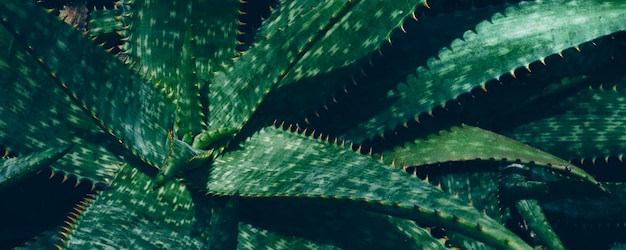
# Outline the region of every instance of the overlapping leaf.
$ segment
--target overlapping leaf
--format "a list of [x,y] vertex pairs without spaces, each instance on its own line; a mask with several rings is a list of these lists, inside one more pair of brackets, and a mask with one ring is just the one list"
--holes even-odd
[[[457,162],[454,167],[447,164],[439,167],[444,173],[432,174],[436,171],[429,171],[426,173],[431,183],[441,186],[441,189],[448,193],[457,197],[461,200],[470,204],[478,210],[503,224],[500,201],[493,198],[498,196],[498,180],[500,175],[489,162],[474,162],[465,164],[461,164]],[[479,242],[453,231],[447,230],[446,235],[450,240],[450,245],[464,249],[492,249],[483,243]],[[414,173],[422,175],[425,169],[417,168]],[[463,165],[473,165],[477,165],[469,167]]]
[[103,34],[118,33],[127,33],[123,31],[128,28],[128,22],[127,17],[129,14],[130,8],[128,5],[127,1],[119,1],[115,4],[113,9],[96,9],[91,12],[89,16],[89,22],[88,27],[90,36],[95,36]]
[[523,2],[506,10],[503,14],[498,13],[465,33],[462,39],[453,40],[448,47],[440,50],[438,55],[419,67],[406,80],[406,84],[399,84],[396,90],[389,91],[385,97],[377,104],[385,109],[380,110],[370,119],[345,132],[342,136],[358,143],[381,134],[434,109],[475,88],[483,87],[486,82],[508,72],[512,72],[519,67],[524,67],[533,62],[595,38],[622,30],[626,27],[623,12],[626,4],[622,1],[567,1],[543,1]]
[[[143,78],[118,60],[93,44],[80,33],[47,14],[33,3],[24,3],[20,1],[10,1],[0,11],[3,25],[15,36],[16,40],[29,48],[30,54],[38,60],[40,65],[57,84],[49,84],[50,88],[62,88],[77,106],[91,117],[94,122],[128,148],[132,153],[153,166],[157,167],[162,164],[167,153],[167,131],[171,128],[173,121],[173,108],[170,101],[152,87],[146,84]],[[54,37],[54,43],[49,42],[49,37]],[[65,67],[68,63],[74,67]]]
[[[59,233],[63,241],[57,243],[69,248],[115,248],[122,246],[137,249],[157,248],[178,249],[198,249],[206,246],[208,239],[205,232],[206,228],[196,228],[196,225],[208,225],[202,218],[207,218],[198,207],[202,207],[202,204],[194,204],[192,196],[184,185],[179,182],[170,182],[154,192],[151,192],[153,184],[151,178],[134,168],[125,164],[108,189],[100,193],[93,201],[85,205],[84,210],[75,218],[70,218],[71,225]],[[93,240],[94,235],[98,235],[98,240]]]
[[[417,6],[425,5],[425,1],[394,1],[393,3],[381,1],[292,1],[281,4],[259,32],[259,44],[249,50],[235,61],[233,67],[216,75],[210,89],[211,106],[210,115],[210,126],[215,128],[222,127],[240,128],[249,118],[259,104],[272,89],[278,87],[285,87],[300,81],[308,81],[298,85],[300,90],[280,92],[278,101],[287,98],[294,100],[290,105],[296,105],[293,110],[311,105],[310,100],[320,104],[360,67],[352,63],[361,60],[374,51],[387,39],[393,28],[400,25],[405,18],[409,17]],[[307,78],[312,78],[329,73],[328,82]],[[337,37],[341,37],[341,42],[337,42]],[[299,98],[292,98],[297,94]],[[233,95],[237,98],[234,102]]]
[[[212,78],[210,74],[235,52],[238,1],[194,1],[183,4],[172,2],[136,1],[120,10],[95,12],[94,26],[105,32],[127,28],[125,22],[132,19],[126,48],[138,74],[73,31],[26,2],[11,0],[0,8],[1,43],[8,53],[0,58],[0,76],[9,82],[0,102],[0,146],[24,160],[55,145],[75,143],[76,147],[53,165],[52,169],[107,183],[118,169],[115,163],[120,155],[113,144],[122,144],[135,155],[156,168],[165,163],[177,167],[167,173],[173,179],[199,152],[184,143],[201,130],[241,129],[259,106],[270,116],[295,111],[289,119],[326,98],[353,75],[399,24],[425,5],[426,1],[284,1],[262,28],[253,48]],[[493,200],[471,206],[465,203],[493,195],[493,173],[437,177],[446,192],[454,193],[462,189],[460,200],[397,169],[341,147],[279,129],[265,128],[223,156],[196,161],[200,168],[183,174],[193,187],[200,185],[210,195],[227,195],[231,202],[223,207],[210,202],[213,197],[200,197],[175,179],[152,192],[153,180],[130,165],[124,165],[110,187],[100,193],[95,200],[79,204],[80,215],[72,213],[59,233],[47,234],[43,242],[78,248],[207,248],[233,246],[238,239],[241,248],[263,246],[272,248],[307,247],[444,247],[414,222],[445,227],[453,238],[463,239],[462,247],[485,247],[453,235],[459,232],[499,248],[529,248],[524,242],[493,219]],[[460,30],[464,41],[456,40],[440,51],[441,44],[425,42],[426,53],[383,66],[379,71],[399,67],[393,74],[404,71],[405,63],[414,69],[416,61],[425,61],[406,82],[374,105],[381,110],[358,106],[355,112],[367,114],[368,120],[352,129],[349,116],[337,120],[349,130],[342,136],[357,142],[369,139],[417,117],[502,75],[573,46],[625,28],[623,11],[626,4],[618,0],[526,1],[504,11],[499,7],[473,12],[464,24],[443,35],[457,38]],[[622,97],[608,90],[567,98],[565,113],[519,126],[511,133],[529,143],[563,157],[582,151],[582,157],[620,156],[623,148],[619,131]],[[459,161],[492,159],[530,163],[597,185],[597,180],[562,159],[482,129],[466,127],[454,128],[385,153],[384,161],[417,166]],[[567,200],[545,206],[549,212],[565,210],[565,217],[586,219],[587,211],[608,204],[623,208],[622,189],[615,189],[616,193],[596,201]],[[133,13],[124,21],[103,18],[97,14],[119,16],[131,8]],[[456,21],[446,26],[431,25],[421,37],[430,41],[427,33],[455,26]],[[559,127],[576,136],[574,146],[560,146],[571,141],[559,134]],[[390,242],[356,242],[359,238],[390,239]],[[561,83],[587,77],[574,71],[575,78],[555,79]],[[440,22],[443,18],[418,17],[418,22]],[[145,78],[153,78],[166,93],[159,92]],[[240,211],[239,202],[258,209]],[[546,128],[554,128],[537,139],[532,137]],[[166,139],[170,128],[181,138]],[[597,147],[579,142],[592,137]],[[608,209],[607,218],[619,214],[618,209]],[[483,22],[485,13],[500,13]],[[294,207],[276,208],[290,202],[299,204]],[[259,210],[270,217],[254,217]],[[339,218],[344,225],[328,224]],[[373,233],[382,233],[381,237],[368,237]],[[171,102],[164,94],[175,96]],[[404,48],[395,48],[400,56]],[[546,138],[557,143],[543,143]],[[615,112],[608,115],[602,108]]]
[[528,248],[526,244],[495,221],[466,204],[457,200],[431,185],[357,153],[307,137],[270,127],[263,129],[241,145],[241,150],[232,151],[215,160],[206,183],[207,194],[224,195],[232,195],[237,192],[244,197],[308,197],[312,199],[321,199],[325,197],[357,203],[361,202],[363,206],[399,217],[408,218],[421,222],[443,226],[469,235],[494,246],[505,248]]
[[626,140],[622,128],[625,123],[626,101],[623,94],[623,90],[619,90],[599,88],[587,88],[572,96],[565,99],[553,106],[554,115],[526,123],[516,127],[506,134],[512,137],[562,157],[566,157],[569,160],[605,158],[611,156],[621,157],[626,151]]
[[562,243],[549,224],[537,200],[521,200],[517,201],[515,205],[518,210],[526,220],[530,228],[537,234],[539,239],[550,249],[565,249]]
[[224,0],[218,1],[196,0],[183,2],[165,1],[134,1],[131,5],[132,11],[130,31],[131,35],[125,48],[129,54],[132,61],[141,66],[144,72],[158,81],[167,92],[174,94],[178,108],[176,122],[176,131],[179,136],[189,133],[192,137],[206,127],[201,108],[200,91],[209,80],[210,73],[222,69],[220,65],[236,55],[238,16],[238,0]]
[[98,128],[94,129],[93,123],[85,113],[72,103],[68,96],[56,87],[52,79],[37,65],[36,61],[27,54],[26,49],[3,28],[0,31],[0,43],[2,47],[7,48],[6,54],[2,54],[0,60],[0,75],[3,80],[3,96],[0,100],[0,112],[2,116],[0,123],[0,145],[12,154],[24,155],[45,150],[53,146],[65,144],[72,144],[77,145],[67,155],[51,166],[54,172],[62,172],[66,177],[73,176],[77,177],[78,181],[89,180],[95,185],[106,185],[117,169],[113,164],[120,160],[114,155],[108,152],[109,148],[114,142],[106,137]]
[[487,160],[491,159],[512,162],[532,163],[563,175],[578,179],[594,185],[600,184],[595,178],[579,168],[564,160],[550,154],[503,136],[478,128],[465,125],[459,127],[453,127],[448,131],[442,131],[437,135],[433,135],[426,139],[419,139],[402,147],[398,147],[388,152],[383,153],[387,162],[392,162],[400,166],[416,166],[457,161],[480,160]]
[[70,146],[64,146],[62,147],[54,147],[47,150],[18,158],[14,158],[0,159],[0,182],[0,188],[4,188],[19,181],[28,176],[34,174],[65,155],[71,148]]

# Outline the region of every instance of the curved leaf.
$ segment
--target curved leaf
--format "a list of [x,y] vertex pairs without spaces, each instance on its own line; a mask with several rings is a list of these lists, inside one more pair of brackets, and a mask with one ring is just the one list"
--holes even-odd
[[575,95],[561,99],[561,102],[553,106],[561,109],[561,111],[551,116],[522,124],[504,133],[516,139],[570,160],[605,158],[612,156],[622,157],[626,152],[626,140],[622,128],[626,121],[626,101],[621,89],[588,88],[580,91]]
[[96,9],[91,11],[89,17],[89,22],[88,26],[89,30],[89,35],[93,37],[104,34],[117,33],[126,33],[122,31],[128,28],[128,22],[127,17],[130,13],[129,12],[130,9],[128,5],[127,0],[125,1],[119,1],[115,4],[113,9]]
[[398,147],[391,151],[383,153],[385,161],[401,166],[414,166],[427,165],[454,161],[483,160],[493,159],[508,162],[514,162],[533,163],[538,166],[571,178],[587,182],[597,186],[601,186],[597,180],[582,169],[573,165],[568,162],[550,154],[498,134],[475,127],[464,125],[460,127],[455,127],[442,131],[437,135],[432,135],[426,139],[419,139],[402,147]]
[[[118,140],[136,156],[157,168],[164,162],[164,157],[167,153],[167,132],[173,122],[171,101],[146,83],[144,79],[114,57],[91,42],[73,28],[50,16],[32,2],[10,1],[0,11],[2,23],[14,36],[16,40],[22,43],[56,84],[48,86],[62,89],[77,107],[81,109],[102,129]],[[55,42],[51,44],[49,37],[54,37]],[[74,67],[64,67],[69,64]]]
[[530,200],[524,200],[516,201],[515,205],[518,210],[522,215],[530,228],[536,233],[538,238],[550,249],[565,249],[565,248],[559,238],[553,230],[543,212],[537,200],[528,199]]
[[624,30],[626,26],[623,13],[626,3],[622,1],[592,0],[576,0],[572,1],[559,0],[555,1],[542,1],[522,2],[515,6],[507,8],[504,13],[495,15],[465,33],[462,38],[452,41],[447,48],[441,49],[438,55],[419,67],[405,80],[406,84],[399,84],[397,89],[389,91],[386,97],[378,103],[384,107],[368,120],[345,132],[341,136],[358,143],[372,138],[427,113],[464,93],[469,93],[472,89],[484,87],[488,80],[495,79],[508,72],[513,73],[516,68],[528,66],[532,62],[542,60],[548,56],[601,36]]
[[[83,207],[79,214],[70,215],[69,222],[69,227],[61,228],[59,235],[61,239],[57,244],[63,247],[72,248],[115,248],[122,246],[137,249],[143,248],[196,249],[204,247],[208,239],[202,227],[196,228],[196,225],[203,225],[202,218],[207,218],[198,207],[204,206],[193,201],[192,196],[185,186],[179,182],[170,182],[152,193],[153,184],[151,178],[134,168],[125,164],[108,189],[101,192],[91,201]],[[98,235],[98,240],[93,240],[93,235]]]
[[[301,95],[291,106],[296,105],[293,110],[297,110],[311,101],[321,103],[361,66],[353,64],[375,51],[389,36],[392,29],[400,25],[413,11],[415,7],[425,5],[425,1],[396,1],[392,2],[378,1],[287,1],[280,5],[258,34],[265,39],[258,42],[264,44],[252,48],[236,59],[232,68],[216,75],[210,88],[209,96],[212,102],[209,121],[212,128],[220,127],[241,128],[255,111],[257,107],[273,89],[287,86],[311,77],[326,74],[332,74],[327,83],[313,79],[299,86],[306,95]],[[287,96],[291,96],[294,92],[281,92],[279,100]],[[312,85],[315,91],[308,90]],[[345,66],[351,70],[342,70]],[[375,17],[383,16],[386,18],[370,18]],[[341,43],[337,42],[341,36]]]
[[45,71],[40,68],[34,59],[29,56],[25,48],[6,31],[3,27],[0,31],[0,47],[8,48],[7,53],[2,55],[0,59],[0,77],[6,81],[2,89],[3,93],[0,99],[0,112],[3,116],[0,120],[0,145],[12,154],[25,155],[46,150],[52,145],[65,144],[72,144],[77,145],[67,155],[51,165],[54,173],[62,173],[65,177],[76,176],[78,181],[89,180],[94,185],[107,185],[117,168],[113,164],[119,162],[118,158],[109,152],[114,142],[101,132],[81,109],[73,104],[69,97],[61,89],[49,86],[52,80]]
[[24,178],[39,171],[43,168],[63,157],[72,147],[71,146],[53,147],[47,150],[16,158],[0,159],[0,189],[4,188],[10,185],[18,182]]
[[469,235],[495,247],[517,249],[529,248],[529,246],[499,224],[484,214],[427,183],[352,151],[311,138],[270,127],[263,129],[257,134],[251,137],[241,145],[242,150],[236,150],[225,154],[215,160],[206,183],[207,194],[218,195],[232,195],[237,192],[244,197],[300,197],[306,199],[334,199],[361,204],[374,210],[400,217],[445,227]]

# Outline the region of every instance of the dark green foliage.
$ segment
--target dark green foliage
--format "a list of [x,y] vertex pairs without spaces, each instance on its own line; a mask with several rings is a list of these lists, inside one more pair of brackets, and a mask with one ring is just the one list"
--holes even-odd
[[457,247],[464,249],[603,249],[623,247],[626,234],[624,167],[626,98],[623,94],[626,60],[626,0],[463,1],[459,0],[356,0],[344,1],[292,0],[86,1],[39,1],[6,0],[0,7],[0,133],[0,195],[5,201],[0,219],[0,247],[79,249],[105,248],[160,249],[438,249]]

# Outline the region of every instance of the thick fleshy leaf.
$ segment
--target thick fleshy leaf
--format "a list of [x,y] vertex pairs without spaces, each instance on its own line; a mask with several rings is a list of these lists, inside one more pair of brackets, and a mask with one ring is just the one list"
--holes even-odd
[[[601,185],[607,192],[597,192],[596,179],[562,159],[604,157],[613,170],[622,166],[621,118],[605,112],[621,113],[621,95],[587,94],[579,86],[606,84],[623,76],[625,49],[623,35],[625,1],[616,0],[553,0],[505,1],[427,0],[390,2],[378,0],[325,1],[314,0],[254,1],[271,13],[252,45],[235,42],[247,26],[239,0],[192,0],[184,3],[141,0],[119,0],[117,10],[93,10],[90,25],[84,30],[86,6],[92,2],[73,1],[59,13],[89,38],[27,6],[34,1],[7,0],[0,9],[0,156],[14,157],[4,162],[25,160],[63,144],[75,146],[50,166],[55,181],[64,182],[70,189],[61,196],[44,193],[52,188],[48,169],[2,191],[12,204],[66,203],[60,214],[70,213],[66,222],[33,217],[50,214],[50,206],[31,206],[19,212],[11,205],[4,215],[17,218],[3,227],[0,245],[17,238],[21,243],[49,228],[59,228],[40,236],[28,248],[243,248],[408,249],[456,247],[464,249],[516,248],[542,247],[525,224],[538,223],[533,231],[549,241],[559,238],[569,248],[584,248],[571,239],[585,233],[622,232],[607,244],[622,248],[625,221],[623,183]],[[524,195],[545,197],[524,212],[544,210],[558,236],[545,232],[544,219],[526,221],[515,214],[499,214],[498,204],[520,198],[515,191],[526,187]],[[301,122],[302,114],[317,115],[322,113],[318,124],[305,120],[310,132],[292,132],[262,127],[267,118]],[[524,162],[531,171],[519,184],[496,186],[502,180],[497,165]],[[368,157],[321,139],[320,132],[370,146],[385,157]],[[540,128],[523,138],[548,154],[500,135],[467,126],[449,128],[462,122],[497,131]],[[122,35],[125,51],[117,59],[93,43],[114,31]],[[63,197],[91,192],[85,184],[75,188],[84,179],[100,185],[81,202]],[[413,168],[427,171],[431,185],[403,172]],[[330,111],[308,112],[321,101],[331,109],[347,101],[349,108]],[[235,50],[249,47],[233,63],[227,62]],[[543,130],[542,122],[557,117],[555,128]],[[623,181],[622,172],[595,176]],[[564,232],[579,225],[594,228],[574,233]],[[47,225],[31,229],[23,218]],[[573,147],[564,147],[570,136],[575,136]],[[411,72],[407,85],[395,86]],[[602,240],[594,239],[594,247],[602,247]],[[370,130],[368,119],[378,120]],[[160,167],[156,180],[149,177]],[[23,194],[26,189],[42,195]]]
[[[28,47],[31,55],[38,60],[39,64],[57,84],[50,84],[48,88],[62,88],[77,106],[90,116],[95,123],[115,138],[135,155],[156,168],[163,163],[167,151],[167,132],[171,127],[173,120],[173,106],[169,100],[147,83],[143,78],[114,57],[91,42],[71,27],[45,13],[41,8],[30,2],[10,1],[0,11],[1,22],[15,37],[17,41]],[[50,42],[49,37],[54,37],[55,43]],[[69,63],[74,67],[66,67]]]
[[[566,249],[552,228],[543,211],[538,200],[531,196],[540,197],[545,200],[545,194],[550,193],[555,193],[552,188],[548,188],[548,183],[539,182],[534,179],[535,175],[533,170],[528,166],[516,163],[501,167],[502,175],[499,181],[500,190],[498,201],[505,213],[510,214],[517,213],[522,217],[524,229],[530,231],[536,235],[537,240],[541,242],[540,245],[545,245],[550,249]],[[540,189],[546,186],[545,190],[538,192],[533,192],[533,189]],[[532,194],[529,196],[522,194],[527,193]]]
[[[311,107],[310,101],[321,103],[359,69],[364,60],[388,38],[392,30],[413,13],[415,7],[425,5],[425,1],[322,1],[303,0],[282,3],[258,33],[263,39],[259,41],[259,46],[253,47],[235,61],[233,67],[216,75],[210,88],[209,96],[212,102],[210,113],[210,126],[214,128],[220,127],[241,128],[265,97],[274,88],[286,88],[290,85],[298,83],[298,87],[290,87],[299,90],[283,91],[275,98],[279,101],[286,97],[294,101],[289,104],[294,111],[301,112],[301,107]],[[321,75],[329,75],[324,81],[316,78]],[[231,100],[236,95],[236,101]],[[297,94],[299,98],[292,98]],[[341,42],[337,42],[340,36]]]
[[24,178],[36,173],[65,155],[71,148],[71,144],[70,146],[54,147],[44,151],[35,153],[17,158],[12,158],[0,159],[0,188],[4,188],[12,184],[14,184],[20,181]]
[[417,8],[413,14],[413,18],[406,19],[402,25],[395,30],[390,37],[369,60],[367,64],[345,84],[343,91],[337,91],[332,99],[307,117],[305,121],[314,127],[323,129],[334,135],[342,134],[351,129],[355,126],[372,118],[373,114],[379,113],[385,106],[390,104],[390,100],[384,100],[387,91],[395,88],[399,81],[404,80],[409,73],[414,72],[417,66],[426,65],[430,57],[436,57],[441,49],[446,47],[455,39],[461,39],[464,33],[475,28],[477,24],[517,3],[500,2],[492,6],[485,6],[451,11],[441,5],[454,6],[457,1],[428,1],[429,8]]
[[206,127],[201,108],[200,91],[209,79],[210,73],[222,69],[220,65],[236,55],[239,0],[222,0],[218,1],[198,0],[181,2],[171,1],[145,1],[137,0],[131,4],[132,11],[130,31],[131,35],[125,47],[132,61],[141,66],[142,70],[159,82],[166,91],[174,94],[178,108],[177,113],[175,133],[179,136],[187,135],[194,136]]
[[457,161],[484,160],[492,159],[507,162],[515,162],[532,163],[565,176],[587,182],[595,185],[599,185],[598,181],[582,169],[573,165],[566,161],[550,154],[498,134],[463,124],[461,127],[453,127],[448,130],[443,130],[437,135],[432,135],[425,139],[420,139],[384,153],[384,160],[398,166],[416,166]]
[[553,230],[545,216],[542,210],[538,201],[530,199],[532,200],[520,200],[515,202],[515,206],[518,210],[524,219],[528,224],[528,226],[537,236],[548,249],[565,249],[565,248],[559,238]]
[[[431,167],[441,171],[428,170],[421,168],[416,168],[415,173],[421,176],[427,176],[430,183],[440,186],[442,190],[457,197],[461,200],[470,204],[478,210],[481,211],[495,220],[502,223],[502,215],[499,200],[493,198],[498,196],[498,180],[501,176],[496,170],[495,164],[487,162],[468,162],[464,163],[453,163],[460,166],[449,166],[452,164],[443,164],[443,166]],[[444,231],[450,241],[450,245],[464,249],[492,249],[484,244],[450,230]]]
[[[162,169],[155,178],[155,188],[161,187],[161,186],[175,177],[182,172],[192,169],[198,165],[201,165],[207,162],[213,155],[213,149],[206,152],[193,148],[188,144],[180,140],[176,139],[171,132],[168,139],[169,149],[167,157]],[[195,158],[198,161],[192,162]]]
[[[62,228],[59,234],[61,241],[56,243],[69,248],[116,248],[120,246],[136,249],[165,248],[170,249],[198,249],[204,247],[207,241],[203,227],[196,228],[196,225],[209,225],[202,219],[208,217],[200,212],[207,212],[196,208],[204,205],[193,202],[192,195],[181,182],[170,182],[156,191],[152,191],[153,184],[151,178],[132,167],[125,164],[108,189],[100,192],[94,200],[84,205],[80,214],[70,215],[68,228]],[[97,240],[92,239],[94,235],[98,235]]]
[[119,171],[119,166],[121,159],[111,153],[106,147],[106,145],[97,145],[92,142],[84,140],[76,139],[75,142],[81,146],[76,146],[64,157],[55,163],[51,165],[52,175],[61,174],[65,178],[74,177],[78,180],[76,186],[82,182],[88,181],[92,186],[92,188],[103,188],[109,184],[117,171]]
[[433,186],[398,170],[352,151],[301,135],[270,127],[264,129],[244,142],[240,149],[225,154],[215,160],[206,181],[206,191],[212,195],[232,195],[238,192],[244,197],[300,197],[306,199],[328,199],[356,203],[374,210],[400,217],[412,219],[424,223],[437,225],[461,232],[496,247],[518,249],[529,248],[526,244],[498,223],[481,212],[445,193]]
[[530,121],[503,133],[516,139],[570,160],[605,158],[612,156],[621,158],[626,152],[626,139],[622,129],[626,122],[626,101],[622,90],[599,88],[588,88],[580,91],[574,95],[563,99],[558,103],[550,105],[551,109],[544,110],[543,112],[554,112],[554,115],[541,119]]
[[[624,11],[626,3],[622,1],[592,0],[576,0],[572,1],[558,0],[556,1],[540,1],[522,2],[515,6],[507,8],[502,14],[498,13],[466,32],[462,38],[453,41],[425,64],[418,67],[406,80],[406,84],[399,84],[397,89],[391,90],[378,104],[385,108],[378,110],[374,116],[342,134],[342,136],[357,143],[370,139],[431,111],[473,89],[484,87],[487,82],[536,61],[540,61],[549,56],[601,36],[624,30],[626,26]],[[429,33],[422,36],[428,38]],[[561,13],[570,13],[565,16]]]
[[53,81],[49,76],[26,51],[3,27],[0,31],[0,47],[8,48],[7,53],[0,58],[0,77],[7,82],[3,86],[0,101],[0,112],[3,116],[0,120],[0,144],[9,154],[24,155],[48,149],[51,145],[68,144],[77,145],[66,156],[51,165],[54,173],[61,173],[66,177],[75,176],[78,181],[89,180],[94,185],[107,185],[117,168],[113,165],[120,160],[108,151],[115,142],[105,135],[80,108],[73,104],[69,97],[60,89],[55,87]]

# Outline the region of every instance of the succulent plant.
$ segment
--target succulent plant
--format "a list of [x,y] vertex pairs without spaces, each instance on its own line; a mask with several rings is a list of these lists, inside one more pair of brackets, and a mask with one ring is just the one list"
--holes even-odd
[[306,248],[343,249],[533,249],[624,248],[625,201],[623,152],[626,99],[622,94],[626,78],[626,1],[612,0],[471,1],[467,0],[370,0],[324,1],[200,0],[178,1],[121,0],[113,3],[67,1],[68,8],[45,10],[50,1],[5,0],[0,9],[0,72],[2,89],[0,93],[0,195],[3,199],[0,244],[8,247],[76,249],[233,249],[302,249]]

